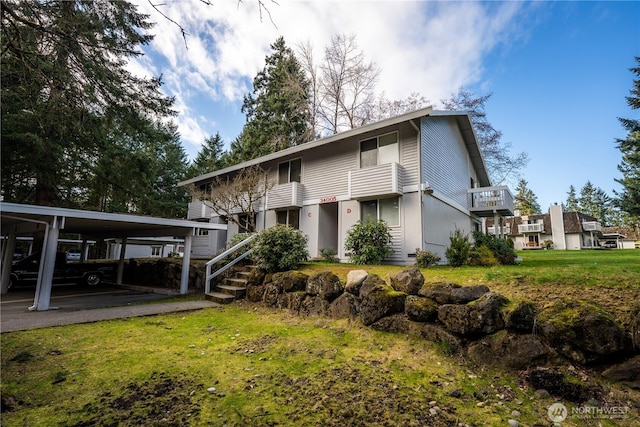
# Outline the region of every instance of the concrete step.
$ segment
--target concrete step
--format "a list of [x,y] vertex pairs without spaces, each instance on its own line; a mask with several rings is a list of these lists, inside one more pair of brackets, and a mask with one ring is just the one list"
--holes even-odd
[[215,291],[233,296],[236,299],[242,298],[246,292],[246,287],[240,286],[226,285],[224,284],[216,286]]
[[205,294],[205,298],[208,300],[221,304],[229,304],[234,301],[235,301],[235,297],[232,295],[226,293],[218,292],[211,292]]
[[235,277],[229,277],[224,279],[225,283],[229,285],[242,287],[246,287],[247,281],[248,283],[247,279]]

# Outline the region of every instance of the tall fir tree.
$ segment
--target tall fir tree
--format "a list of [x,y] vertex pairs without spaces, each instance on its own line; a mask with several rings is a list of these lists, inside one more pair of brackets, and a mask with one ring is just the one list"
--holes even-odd
[[579,202],[575,187],[571,184],[568,192],[565,206],[565,210],[568,211],[579,211]]
[[516,189],[516,194],[514,198],[514,210],[519,210],[521,215],[532,215],[541,213],[541,208],[537,200],[537,197],[532,190],[528,188],[528,182],[521,178]]
[[[628,133],[626,139],[617,139],[617,145],[622,154],[622,162],[617,166],[623,177],[615,180],[623,186],[617,202],[621,209],[630,215],[635,218],[636,223],[640,221],[640,120],[636,119],[618,118],[624,128]],[[637,78],[633,80],[633,87],[630,92],[631,95],[626,98],[628,105],[634,110],[640,109],[640,79]],[[640,57],[635,57],[636,66],[630,69],[636,77],[640,77]]]
[[137,124],[174,114],[171,108],[173,100],[160,93],[161,80],[137,77],[127,70],[127,59],[141,55],[140,46],[149,42],[152,36],[147,33],[152,24],[127,1],[114,2],[105,0],[56,0],[24,1],[2,0],[2,127],[2,186],[5,200],[51,205],[77,207],[84,197],[82,185],[91,182],[94,168],[105,154],[111,151],[109,145],[116,139],[135,138]]
[[611,205],[611,199],[604,190],[594,185],[589,181],[587,181],[580,191],[579,202],[580,212],[595,217],[601,224],[605,226],[609,225],[609,212]]
[[193,177],[220,169],[226,166],[228,154],[224,149],[224,142],[219,133],[214,134],[216,135],[206,138],[195,158],[188,168],[187,175]]
[[311,119],[309,107],[309,84],[301,65],[296,58],[291,48],[287,46],[283,37],[279,37],[271,46],[272,54],[266,57],[264,69],[258,73],[253,82],[253,93],[245,96],[241,112],[246,114],[247,122],[240,137],[232,144],[231,157],[236,161],[244,161],[307,142],[311,139]]

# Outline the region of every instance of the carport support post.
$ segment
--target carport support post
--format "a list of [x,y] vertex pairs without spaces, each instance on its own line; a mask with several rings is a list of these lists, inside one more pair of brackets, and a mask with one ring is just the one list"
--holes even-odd
[[1,288],[0,293],[5,295],[8,291],[8,287],[10,278],[11,268],[13,261],[13,257],[15,249],[16,243],[16,232],[11,232],[5,242],[3,249],[2,269],[1,284]]
[[193,234],[186,234],[184,240],[184,247],[182,269],[181,273],[180,292],[183,295],[188,293],[188,292],[190,261],[191,248],[192,244]]
[[117,279],[116,283],[121,286],[123,281],[124,265],[125,257],[127,241],[127,237],[123,237],[121,240],[119,259],[117,275]]
[[50,306],[50,302],[57,250],[59,231],[61,227],[61,223],[65,218],[54,217],[48,231],[43,247],[43,253],[41,257],[42,263],[40,274],[38,279],[34,302],[34,306],[30,309],[34,308],[39,311],[49,310]]

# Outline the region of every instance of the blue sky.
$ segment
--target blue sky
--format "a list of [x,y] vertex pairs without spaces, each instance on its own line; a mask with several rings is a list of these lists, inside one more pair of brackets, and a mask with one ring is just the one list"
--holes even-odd
[[397,100],[417,91],[437,107],[461,86],[479,95],[494,93],[486,106],[488,118],[514,153],[527,152],[531,160],[521,174],[538,198],[544,212],[553,202],[564,202],[570,185],[579,190],[588,180],[612,196],[621,156],[614,139],[626,136],[617,117],[640,117],[625,104],[635,76],[628,70],[636,64],[633,56],[640,56],[640,2],[551,2],[303,1],[264,2],[270,10],[260,12],[257,1],[218,0],[212,7],[195,0],[165,1],[161,11],[187,29],[186,46],[178,27],[155,12],[146,0],[137,0],[140,8],[156,22],[154,42],[145,48],[146,55],[130,65],[137,74],[164,75],[166,94],[176,97],[177,122],[186,153],[193,159],[205,137],[219,132],[227,144],[239,134],[246,119],[240,110],[243,95],[251,91],[251,80],[263,66],[270,44],[281,34],[290,46],[310,40],[319,59],[325,46],[334,34],[356,34],[362,52],[382,69],[376,91]]

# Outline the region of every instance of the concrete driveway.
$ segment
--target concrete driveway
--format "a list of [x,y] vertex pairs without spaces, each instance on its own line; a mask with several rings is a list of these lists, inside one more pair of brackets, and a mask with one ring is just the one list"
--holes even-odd
[[171,296],[166,293],[159,293],[152,290],[130,289],[105,284],[94,288],[75,285],[58,285],[54,287],[51,299],[51,306],[56,308],[45,311],[28,311],[28,307],[33,306],[34,288],[14,289],[2,296],[0,303],[0,333],[78,323],[84,323],[121,318],[144,316],[214,307],[219,305],[205,300],[169,302],[162,302]]

